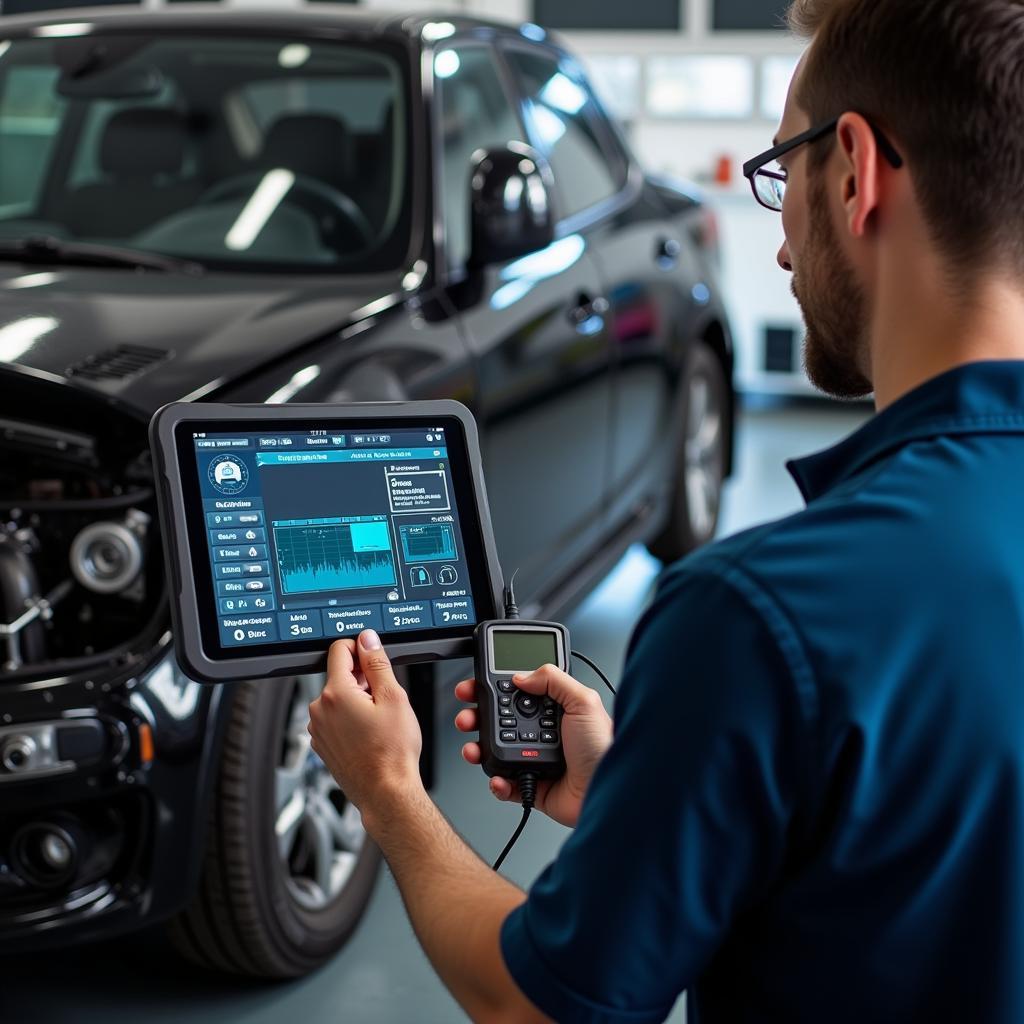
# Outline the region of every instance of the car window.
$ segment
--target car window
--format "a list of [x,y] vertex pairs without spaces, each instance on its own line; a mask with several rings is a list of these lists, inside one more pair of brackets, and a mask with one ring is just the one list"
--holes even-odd
[[55,87],[60,72],[55,67],[27,65],[13,68],[3,81],[0,96],[0,135],[3,141],[3,157],[0,161],[0,216],[22,215],[30,211],[38,199],[44,180],[38,169],[47,166],[64,115],[65,103],[57,94]]
[[495,52],[488,46],[466,46],[440,50],[435,57],[435,87],[441,160],[441,186],[446,245],[449,267],[463,267],[468,259],[470,250],[470,173],[473,155],[477,150],[491,148],[513,141],[522,141],[523,130],[496,67]]
[[0,239],[11,240],[43,233],[72,241],[112,244],[192,259],[214,268],[237,270],[319,270],[359,273],[398,269],[408,252],[412,219],[407,58],[403,49],[383,40],[340,42],[272,36],[179,35],[152,33],[13,39],[0,48]]
[[555,176],[562,217],[568,217],[616,194],[626,184],[627,168],[623,155],[610,149],[599,129],[603,116],[586,81],[571,62],[516,48],[507,51],[507,57],[525,98],[525,117],[534,145],[547,157]]

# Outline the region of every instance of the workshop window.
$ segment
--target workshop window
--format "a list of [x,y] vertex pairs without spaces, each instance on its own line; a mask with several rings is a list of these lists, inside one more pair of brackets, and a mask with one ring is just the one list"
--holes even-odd
[[680,30],[683,26],[681,0],[637,0],[624,4],[617,0],[535,0],[533,20],[539,25],[559,29],[600,30]]
[[712,17],[712,28],[718,30],[772,31],[786,29],[786,13],[791,0],[713,0]]

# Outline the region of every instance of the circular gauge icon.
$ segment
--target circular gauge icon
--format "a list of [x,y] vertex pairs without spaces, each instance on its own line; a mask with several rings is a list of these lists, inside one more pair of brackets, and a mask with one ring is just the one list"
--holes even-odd
[[208,470],[208,476],[213,486],[223,494],[232,495],[239,493],[244,489],[248,481],[248,470],[244,463],[229,455],[223,455],[213,460],[210,464]]

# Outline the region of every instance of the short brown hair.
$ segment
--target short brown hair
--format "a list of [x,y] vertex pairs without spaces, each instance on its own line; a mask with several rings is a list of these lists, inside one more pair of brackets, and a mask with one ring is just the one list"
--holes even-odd
[[788,11],[791,28],[813,39],[794,97],[814,125],[847,111],[858,111],[889,135],[906,160],[925,216],[937,243],[957,270],[1003,267],[1024,274],[1024,0],[796,0]]

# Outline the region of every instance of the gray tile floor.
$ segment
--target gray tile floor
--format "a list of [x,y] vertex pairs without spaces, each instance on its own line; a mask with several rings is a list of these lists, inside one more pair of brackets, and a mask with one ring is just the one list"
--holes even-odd
[[[310,1024],[451,1024],[465,1018],[433,974],[409,927],[394,882],[386,872],[381,877],[369,909],[352,941],[336,959],[311,977],[285,985],[246,984],[195,970],[175,959],[158,932],[94,946],[8,958],[0,965],[0,1018],[60,1024],[185,1021],[197,1024],[278,1024],[283,1021]],[[786,459],[823,448],[852,431],[867,418],[868,409],[801,405],[785,407],[768,406],[745,412],[740,424],[737,473],[728,488],[722,518],[722,536],[786,514],[802,505],[796,488],[783,467]],[[568,621],[576,648],[592,656],[617,683],[630,630],[650,595],[660,564],[635,547]],[[450,724],[457,705],[452,696],[440,717],[438,784],[434,795],[442,809],[466,839],[488,861],[497,854],[520,817],[518,809],[496,803],[488,794],[482,772],[465,764],[458,755],[461,738]],[[566,830],[539,816],[534,819],[506,863],[507,875],[526,888],[556,853]],[[682,1024],[686,1015],[681,1001],[668,1020]]]

